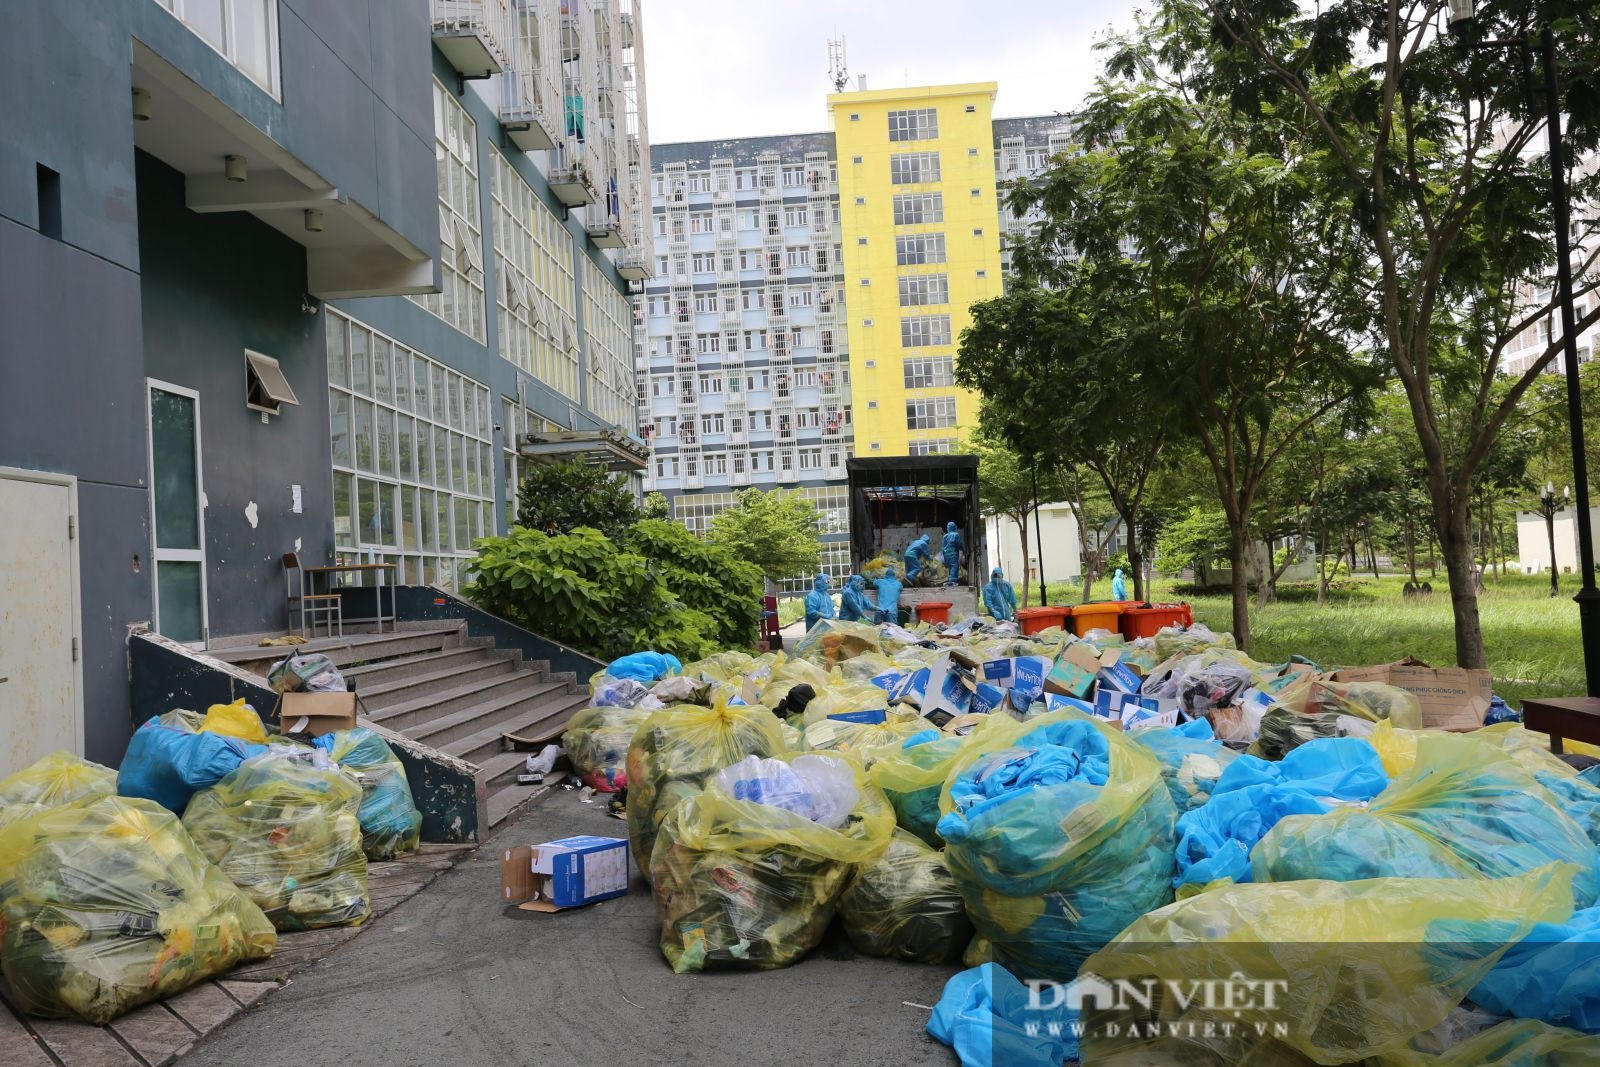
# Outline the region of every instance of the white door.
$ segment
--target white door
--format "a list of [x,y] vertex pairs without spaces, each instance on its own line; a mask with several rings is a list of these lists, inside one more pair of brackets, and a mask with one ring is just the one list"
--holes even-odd
[[190,645],[203,645],[207,637],[204,537],[204,496],[201,475],[199,400],[196,391],[151,379],[149,383],[150,484],[151,488],[154,627],[159,634]]
[[4,516],[5,550],[0,556],[0,779],[23,768],[48,752],[61,749],[83,753],[78,577],[75,480],[69,477],[0,467],[0,516]]

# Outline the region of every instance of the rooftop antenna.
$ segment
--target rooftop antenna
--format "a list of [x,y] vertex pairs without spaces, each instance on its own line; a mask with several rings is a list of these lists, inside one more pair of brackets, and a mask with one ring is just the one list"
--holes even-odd
[[845,37],[828,40],[829,77],[835,88],[836,92],[844,92],[849,83],[849,75],[847,71]]

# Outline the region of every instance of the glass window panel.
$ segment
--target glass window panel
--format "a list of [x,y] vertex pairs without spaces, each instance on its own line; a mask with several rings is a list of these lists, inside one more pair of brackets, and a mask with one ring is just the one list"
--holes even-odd
[[156,532],[157,548],[200,549],[197,473],[195,450],[195,403],[193,399],[152,388],[150,394],[151,446],[153,455]]
[[394,415],[390,409],[380,407],[376,411],[377,470],[380,474],[393,478],[396,474]]
[[411,411],[411,392],[410,383],[411,357],[397,345],[394,350],[394,377],[393,383],[394,402],[401,411]]
[[369,479],[358,479],[358,533],[357,544],[378,544],[379,531],[377,483]]
[[463,446],[463,438],[458,434],[450,434],[451,483],[458,492],[466,492],[466,464]]
[[329,378],[330,384],[348,387],[349,381],[349,355],[348,351],[347,322],[343,317],[327,311],[325,329]]
[[392,547],[397,545],[397,514],[395,501],[397,487],[380,483],[378,488],[379,498],[377,514],[381,544]]
[[470,442],[464,441],[464,454],[463,459],[466,472],[466,486],[465,491],[474,496],[481,495],[479,479],[478,458],[478,449]]
[[448,421],[450,426],[455,429],[461,429],[463,424],[461,409],[461,380],[459,376],[450,373],[447,377],[448,387]]
[[160,561],[157,565],[156,583],[161,635],[180,642],[195,642],[203,639],[201,601],[201,564],[197,562]]
[[337,466],[349,466],[351,462],[350,417],[350,397],[346,394],[334,391],[330,395],[330,410],[332,463]]
[[437,551],[438,547],[436,536],[434,505],[434,493],[430,490],[420,490],[418,523],[419,533],[419,547],[425,551]]
[[443,424],[447,422],[446,409],[447,396],[445,385],[446,372],[442,366],[434,365],[432,369],[432,378],[433,400],[432,412],[434,421]]
[[436,427],[433,432],[434,444],[434,475],[433,484],[440,486],[448,486],[450,482],[450,465],[449,432]]
[[369,349],[370,345],[370,332],[352,323],[350,332],[352,379],[353,389],[360,394],[370,396],[371,392]]
[[472,436],[477,436],[479,432],[478,428],[477,405],[472,386],[467,385],[464,406],[464,428],[466,433]]
[[183,21],[200,36],[220,51],[225,50],[226,44],[224,28],[224,8],[227,0],[185,0],[183,8]]
[[414,469],[414,459],[415,455],[414,444],[413,421],[409,416],[398,416],[398,476],[403,480],[414,481],[416,477]]
[[479,424],[482,437],[489,438],[493,430],[489,414],[491,407],[491,398],[488,388],[478,387]]
[[424,485],[432,483],[432,428],[427,424],[419,421],[416,425],[416,448],[417,482]]
[[272,85],[272,45],[268,4],[277,0],[232,0],[235,63],[261,85],[268,86]]
[[413,384],[415,399],[415,409],[418,415],[426,417],[430,414],[429,395],[429,364],[419,355],[413,358]]
[[435,494],[435,507],[436,529],[439,541],[438,550],[448,552],[452,549],[450,534],[451,523],[450,514],[450,498],[447,493],[441,492]]
[[373,435],[374,405],[368,401],[356,400],[353,405],[354,421],[355,466],[362,471],[369,471],[373,470],[374,454]]
[[374,397],[380,402],[388,403],[392,402],[391,383],[391,345],[386,339],[376,337],[372,338],[372,350],[371,355]]
[[472,521],[470,513],[471,506],[468,501],[458,499],[454,500],[455,523],[455,543],[459,552],[469,549],[473,539],[472,532]]
[[354,544],[354,517],[351,510],[351,476],[340,472],[335,472],[333,478],[333,510],[335,530],[335,540],[337,544]]

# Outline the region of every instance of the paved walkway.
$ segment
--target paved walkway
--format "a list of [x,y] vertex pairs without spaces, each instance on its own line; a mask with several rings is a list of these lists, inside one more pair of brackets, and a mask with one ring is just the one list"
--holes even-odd
[[420,891],[474,847],[470,845],[423,845],[419,851],[394,862],[369,865],[369,892],[375,915],[360,926],[281,934],[273,957],[235,969],[223,978],[196,986],[174,997],[129,1012],[103,1028],[68,1020],[45,1020],[22,1016],[0,996],[0,1067],[160,1067],[175,1060],[208,1035],[350,939],[374,928],[372,924]]
[[603,796],[583,805],[574,791],[558,791],[364,935],[210,1038],[183,1060],[183,1067],[434,1067],[611,1066],[694,1062],[701,1067],[955,1065],[955,1056],[922,1032],[928,1011],[954,968],[910,965],[859,956],[836,934],[801,964],[785,970],[674,975],[659,954],[653,900],[638,877],[628,897],[557,914],[522,913],[499,902],[499,845],[541,842],[580,833],[626,837],[625,823],[606,816]]

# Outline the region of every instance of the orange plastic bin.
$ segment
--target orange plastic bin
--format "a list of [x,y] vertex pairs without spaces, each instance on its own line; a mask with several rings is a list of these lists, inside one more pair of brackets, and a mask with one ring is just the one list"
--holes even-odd
[[1192,608],[1187,603],[1166,603],[1158,604],[1145,603],[1125,608],[1120,618],[1121,632],[1126,639],[1131,641],[1143,637],[1154,637],[1159,630],[1166,627],[1179,626],[1187,627],[1193,624]]
[[1053,627],[1065,627],[1070,608],[1045,606],[1022,609],[1018,611],[1016,615],[1022,635],[1032,635]]
[[1070,609],[1073,631],[1079,637],[1086,636],[1091,630],[1102,629],[1115,633],[1119,632],[1119,619],[1124,609],[1123,603],[1114,601],[1079,604]]
[[923,602],[915,605],[919,622],[949,624],[949,611],[954,602]]

